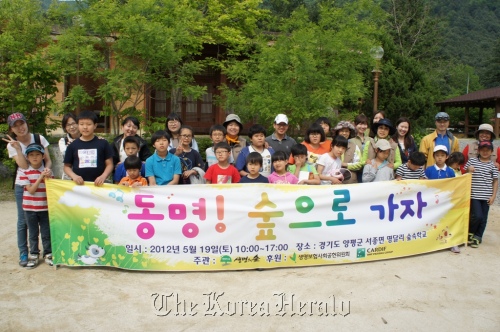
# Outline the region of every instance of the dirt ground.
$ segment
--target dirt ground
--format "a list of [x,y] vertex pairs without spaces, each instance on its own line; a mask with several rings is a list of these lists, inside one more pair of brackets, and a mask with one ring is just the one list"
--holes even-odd
[[500,261],[498,254],[500,243],[500,206],[497,201],[490,211],[490,217],[483,244],[477,249],[462,248],[462,254],[454,254],[448,250],[406,258],[364,263],[316,267],[273,269],[275,270],[196,273],[137,272],[106,268],[75,268],[61,267],[55,269],[43,264],[32,270],[19,268],[15,229],[15,202],[0,202],[1,220],[0,301],[0,331],[33,331],[37,330],[72,331],[186,330],[197,331],[202,329],[223,331],[244,330],[285,331],[294,330],[326,330],[354,328],[395,331],[469,331],[500,331]]

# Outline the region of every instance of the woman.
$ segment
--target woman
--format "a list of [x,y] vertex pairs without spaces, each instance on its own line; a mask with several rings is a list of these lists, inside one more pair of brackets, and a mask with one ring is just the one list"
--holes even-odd
[[395,170],[402,164],[401,157],[397,143],[394,142],[391,137],[396,131],[389,119],[382,119],[373,124],[371,130],[375,134],[375,138],[370,138],[365,145],[361,162],[365,165],[367,164],[371,164],[372,159],[376,157],[377,148],[375,146],[378,140],[384,139],[389,141],[391,147],[390,152],[388,159],[388,166],[394,170]]
[[[468,160],[472,158],[476,158],[478,155],[478,146],[479,142],[484,141],[489,141],[493,143],[493,141],[496,137],[493,128],[490,124],[481,124],[478,128],[474,135],[476,139],[476,141],[468,144],[464,149],[462,153],[463,153],[465,160],[463,165],[461,165],[461,170],[464,175],[466,173],[464,167]],[[493,149],[492,154],[490,160],[494,162],[498,170],[500,170],[500,148]]]
[[411,134],[411,127],[409,119],[405,117],[400,117],[396,122],[396,133],[392,137],[394,142],[398,143],[398,145],[402,161],[403,164],[407,162],[411,153],[419,150],[416,145],[413,137]]
[[[6,135],[7,138],[2,138],[7,144],[8,153],[10,158],[14,159],[18,168],[23,169],[27,169],[29,165],[25,156],[25,152],[28,145],[32,143],[37,143],[41,145],[46,149],[43,158],[44,168],[51,169],[52,165],[48,149],[49,143],[43,136],[31,134],[28,127],[25,116],[20,113],[14,113],[8,116],[7,121],[10,130],[13,135]],[[19,265],[26,268],[28,261],[28,230],[24,211],[22,206],[24,187],[18,184],[20,174],[18,170],[15,176],[15,196],[17,208],[17,239],[20,256]]]
[[[180,134],[180,130],[182,125],[182,121],[179,115],[175,113],[170,113],[167,117],[167,124],[166,131],[171,137],[169,146],[169,150],[177,147],[181,145]],[[193,149],[199,152],[198,144],[195,139],[193,139],[190,146]]]
[[152,155],[149,149],[147,142],[138,135],[137,134],[138,129],[139,131],[140,125],[139,120],[135,117],[129,116],[122,121],[122,128],[123,134],[120,135],[114,138],[112,146],[113,150],[113,161],[115,165],[121,163],[126,159],[127,155],[124,150],[123,142],[123,138],[129,136],[134,136],[138,139],[140,144],[139,151],[139,155],[140,160],[144,162],[148,157]]
[[[385,119],[386,117],[386,115],[384,111],[380,111],[380,109],[374,116],[372,121],[372,125],[379,122],[381,119]],[[371,132],[369,128],[368,131],[367,135],[368,135],[373,138],[376,134],[375,132],[374,134],[372,130]]]
[[[304,140],[301,144],[305,145],[308,151],[307,158],[307,163],[315,167],[318,159],[322,154],[329,153],[331,149],[331,141],[327,140],[323,128],[318,123],[313,123],[308,129],[304,138]],[[290,156],[289,161],[290,165],[295,163],[293,156]]]
[[238,115],[234,114],[228,114],[223,125],[227,130],[226,139],[227,143],[230,145],[233,158],[236,161],[241,150],[248,145],[248,142],[243,138],[239,136],[239,135],[243,129],[243,126],[240,119]]
[[[65,134],[66,135],[59,140],[59,148],[64,161],[64,156],[68,145],[81,136],[78,127],[78,123],[75,115],[71,113],[68,113],[63,116],[62,123],[62,127]],[[66,180],[70,180],[72,179],[63,172],[62,173],[62,179]]]
[[346,121],[340,121],[333,130],[334,137],[339,135],[344,137],[349,140],[348,145],[346,150],[342,156],[342,160],[341,164],[342,168],[346,168],[350,171],[352,175],[350,179],[343,181],[344,184],[357,183],[358,181],[356,172],[362,170],[364,165],[361,161],[362,154],[359,148],[356,143],[351,140],[355,137],[355,128],[350,122]]
[[365,143],[367,139],[368,118],[363,114],[358,114],[360,115],[357,115],[354,121],[354,125],[356,130],[356,134],[355,137],[351,139],[358,147],[362,152],[364,149]]

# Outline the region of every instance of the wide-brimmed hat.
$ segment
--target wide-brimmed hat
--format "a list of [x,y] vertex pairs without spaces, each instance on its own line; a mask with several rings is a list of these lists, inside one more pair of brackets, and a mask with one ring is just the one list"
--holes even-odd
[[27,156],[30,152],[36,151],[40,152],[43,155],[45,152],[44,147],[41,145],[36,143],[32,143],[28,145],[25,151],[25,155]]
[[15,112],[17,113],[10,114],[7,119],[7,122],[10,128],[11,127],[15,124],[16,121],[20,120],[25,122],[26,124],[27,122],[25,116],[21,113]]
[[389,127],[389,136],[392,136],[395,132],[396,130],[389,119],[380,119],[377,123],[373,123],[372,126],[371,130],[376,134],[379,126],[382,125]]
[[239,116],[235,114],[228,114],[224,123],[223,122],[223,126],[227,128],[228,124],[233,121],[234,121],[239,125],[240,129],[240,132],[243,128],[243,126],[242,124]]
[[481,124],[478,128],[474,134],[475,137],[478,141],[479,139],[479,132],[482,131],[487,131],[491,133],[491,141],[495,139],[496,137],[492,125],[488,124]]
[[354,138],[355,136],[355,129],[353,125],[348,121],[340,121],[333,129],[332,131],[335,137],[336,135],[337,137],[339,131],[342,129],[347,128],[351,131],[350,132],[349,138]]

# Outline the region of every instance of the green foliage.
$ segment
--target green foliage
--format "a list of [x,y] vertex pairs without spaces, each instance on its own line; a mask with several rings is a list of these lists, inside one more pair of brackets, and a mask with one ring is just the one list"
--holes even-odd
[[374,38],[377,34],[375,24],[365,14],[368,8],[378,11],[367,1],[357,1],[340,8],[325,5],[321,9],[318,23],[311,22],[307,12],[303,7],[295,10],[289,19],[284,20],[280,27],[281,33],[272,40],[260,40],[256,52],[246,60],[232,63],[225,72],[232,81],[243,83],[241,89],[232,89],[228,86],[225,87],[226,107],[238,114],[245,120],[252,119],[260,123],[272,123],[274,116],[278,113],[287,113],[292,128],[325,115],[342,106],[345,101],[356,101],[367,92],[364,83],[363,69],[372,62],[368,50],[373,46]]
[[203,160],[206,161],[206,149],[210,147],[212,147],[213,143],[210,138],[209,136],[201,136],[197,135],[196,138],[197,144],[198,142],[199,152]]

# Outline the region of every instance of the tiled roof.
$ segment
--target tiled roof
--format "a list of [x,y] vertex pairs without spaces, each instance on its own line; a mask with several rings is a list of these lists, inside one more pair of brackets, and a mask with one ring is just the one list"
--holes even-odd
[[479,106],[488,107],[495,107],[496,100],[500,100],[500,87],[495,87],[493,88],[487,89],[473,92],[442,101],[436,102],[435,101],[435,105],[440,106],[464,106],[481,107]]

